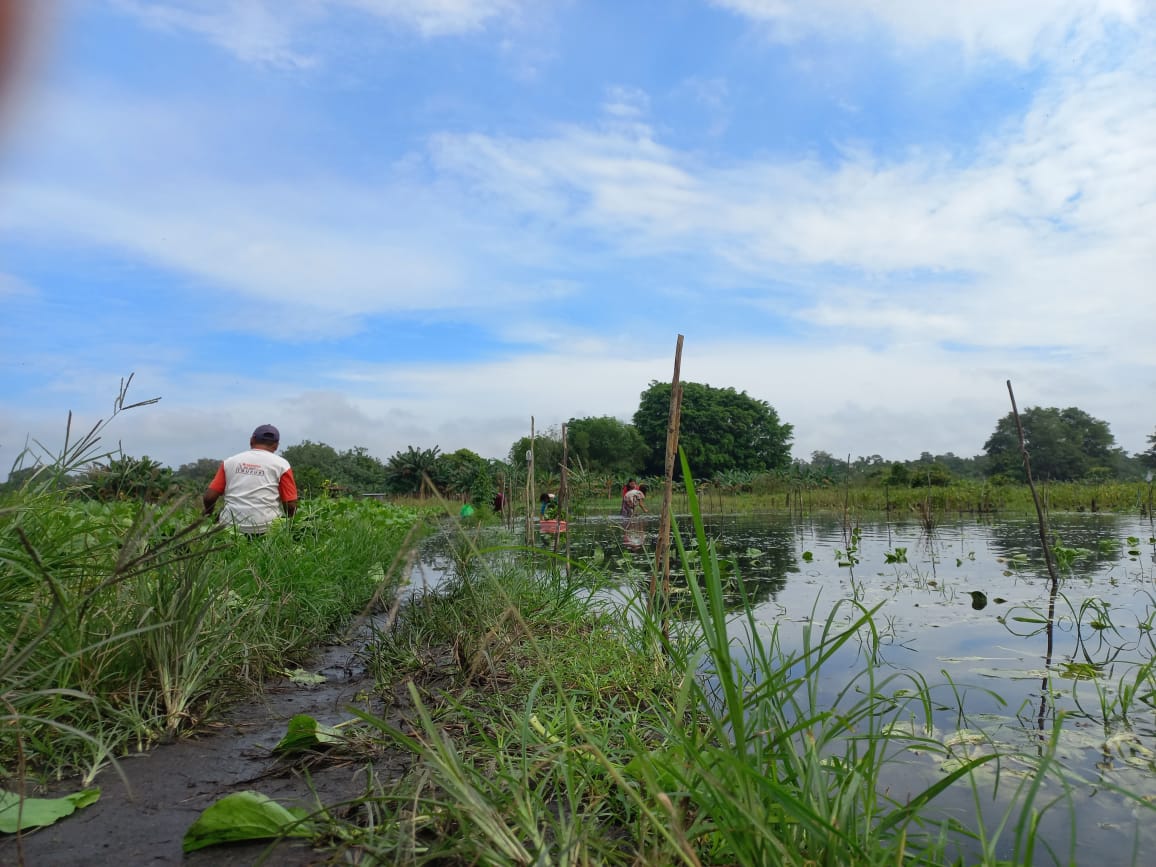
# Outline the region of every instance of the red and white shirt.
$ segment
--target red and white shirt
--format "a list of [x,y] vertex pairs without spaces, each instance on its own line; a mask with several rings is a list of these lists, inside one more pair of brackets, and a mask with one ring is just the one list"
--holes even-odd
[[209,488],[223,495],[224,504],[219,521],[233,526],[242,532],[255,533],[265,532],[273,521],[283,514],[281,503],[298,500],[298,495],[291,467],[288,461],[272,452],[261,449],[251,449],[224,460]]

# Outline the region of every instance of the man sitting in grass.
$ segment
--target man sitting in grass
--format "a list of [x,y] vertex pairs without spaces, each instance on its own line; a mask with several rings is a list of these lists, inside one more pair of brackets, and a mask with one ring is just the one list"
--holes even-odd
[[223,496],[224,504],[218,520],[251,537],[264,534],[272,523],[283,514],[291,517],[297,509],[298,495],[291,467],[287,460],[275,454],[279,445],[279,431],[275,426],[266,424],[254,429],[249,449],[224,460],[203,496],[204,515],[212,515],[217,500]]

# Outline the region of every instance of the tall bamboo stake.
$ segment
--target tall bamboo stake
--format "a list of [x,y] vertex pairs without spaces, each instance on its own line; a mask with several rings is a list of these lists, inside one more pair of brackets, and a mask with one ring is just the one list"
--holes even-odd
[[1043,549],[1047,569],[1053,585],[1058,584],[1058,574],[1054,561],[1048,539],[1046,516],[1035,487],[1031,471],[1029,454],[1025,442],[1024,434],[1013,390],[1011,380],[1006,380],[1007,387],[1012,407],[1013,414],[1016,425],[1021,453],[1028,484],[1036,510],[1038,521],[1039,535]]
[[526,509],[525,535],[527,546],[533,543],[533,513],[535,496],[534,481],[535,470],[534,453],[535,434],[534,417],[531,416],[530,446],[527,456]]
[[667,627],[666,603],[670,590],[670,563],[671,519],[674,469],[677,458],[682,395],[682,385],[680,379],[681,358],[684,338],[680,333],[677,338],[668,421],[665,469],[665,483],[656,551],[656,568],[652,574],[650,588],[649,605],[653,610],[656,593],[656,576],[659,571],[662,575],[663,611],[663,629],[665,634]]
[[[557,497],[558,501],[557,516],[559,523],[554,534],[554,543],[553,550],[556,555],[558,550],[561,533],[561,523],[566,517],[568,513],[568,458],[567,425],[563,424],[561,429],[562,439],[562,459],[561,457],[559,491]],[[566,572],[569,577],[569,540],[568,533],[566,533],[565,553],[566,557]]]

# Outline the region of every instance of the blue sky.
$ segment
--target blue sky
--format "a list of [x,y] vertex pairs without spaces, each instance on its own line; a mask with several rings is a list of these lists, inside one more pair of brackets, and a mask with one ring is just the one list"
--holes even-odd
[[502,457],[516,438],[577,416],[631,416],[649,381],[670,379],[677,334],[685,335],[682,378],[737,388],[770,403],[795,430],[794,452],[910,459],[925,451],[975,455],[1009,407],[1005,382],[1012,379],[1020,406],[1077,406],[1108,422],[1123,449],[1140,452],[1156,426],[1156,303],[1156,5],[1150,0],[1043,0],[931,3],[924,0],[604,0],[60,0],[33,24],[19,80],[0,109],[0,463],[6,470],[30,437],[57,447],[69,410],[82,426],[107,416],[121,378],[135,373],[133,396],[163,400],[117,418],[107,440],[173,465],[239,450],[257,423],[277,423],[286,446],[307,439],[345,448],[361,445],[383,459],[410,445]]

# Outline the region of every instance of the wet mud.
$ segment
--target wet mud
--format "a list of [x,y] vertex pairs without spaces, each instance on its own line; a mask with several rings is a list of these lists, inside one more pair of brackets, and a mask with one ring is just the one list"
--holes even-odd
[[[0,864],[33,867],[136,867],[140,865],[223,865],[229,867],[262,863],[289,867],[329,863],[324,852],[314,851],[305,839],[213,846],[185,855],[182,850],[183,835],[204,809],[230,792],[256,790],[286,806],[315,811],[322,805],[339,813],[343,803],[366,793],[372,773],[380,784],[401,778],[410,764],[409,754],[392,749],[356,756],[318,755],[282,759],[270,752],[285,734],[288,719],[303,712],[330,726],[351,719],[350,706],[362,708],[395,724],[401,724],[407,703],[402,689],[394,696],[374,694],[375,684],[365,665],[363,650],[372,628],[368,626],[351,643],[320,648],[307,670],[325,675],[325,683],[303,686],[286,679],[270,682],[261,696],[231,709],[220,722],[200,732],[119,760],[120,774],[109,766],[92,783],[102,789],[99,801],[46,828],[0,839]],[[47,794],[55,797],[83,787],[76,784]]]

